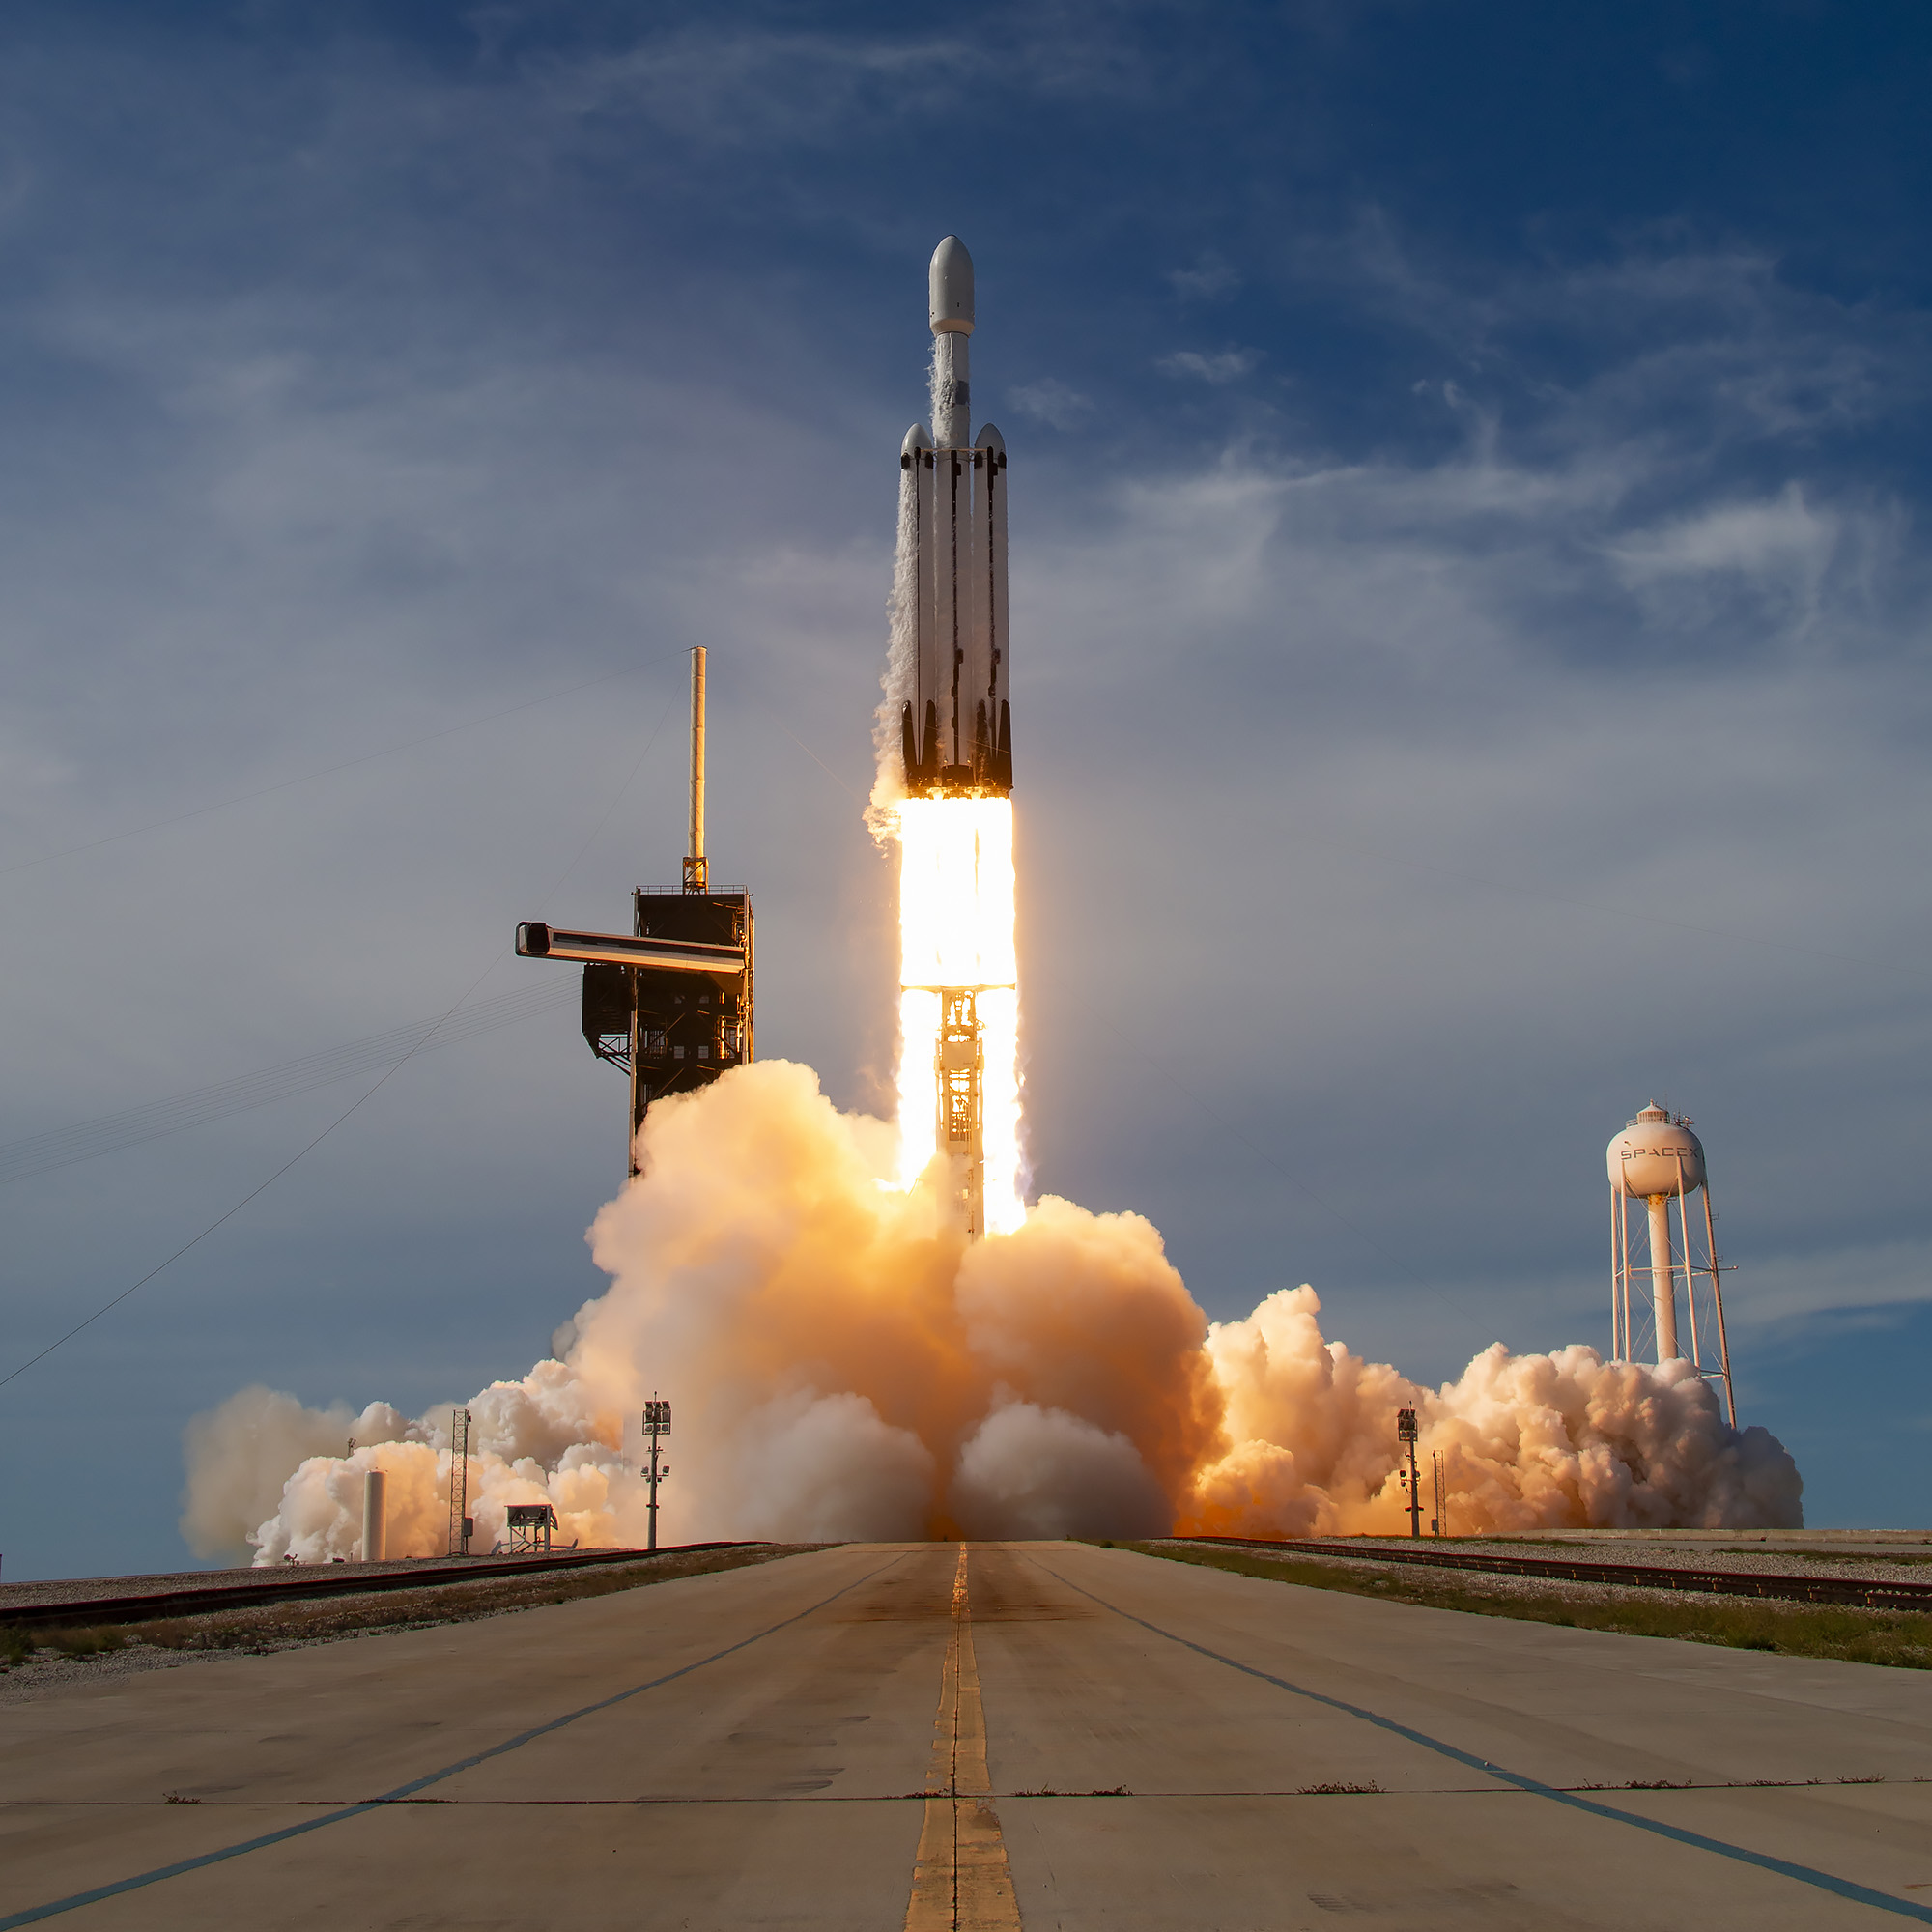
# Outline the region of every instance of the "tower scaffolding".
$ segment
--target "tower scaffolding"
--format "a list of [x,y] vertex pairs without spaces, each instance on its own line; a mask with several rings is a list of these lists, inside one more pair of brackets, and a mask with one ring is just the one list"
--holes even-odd
[[935,1055],[938,1094],[937,1145],[953,1159],[968,1238],[977,1240],[984,1231],[983,1042],[978,1011],[977,988],[941,988],[941,1019]]

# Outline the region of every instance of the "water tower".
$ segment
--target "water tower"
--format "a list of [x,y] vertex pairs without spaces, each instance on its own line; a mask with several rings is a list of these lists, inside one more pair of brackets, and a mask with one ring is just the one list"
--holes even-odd
[[[1658,1362],[1681,1358],[1677,1291],[1677,1276],[1683,1275],[1690,1359],[1700,1374],[1721,1381],[1729,1421],[1736,1424],[1720,1283],[1722,1269],[1715,1246],[1715,1222],[1703,1148],[1689,1120],[1651,1103],[1610,1141],[1606,1153],[1612,1210],[1612,1356],[1619,1360],[1634,1360],[1632,1282],[1647,1278],[1652,1335]],[[1701,1258],[1693,1249],[1688,1213],[1689,1197],[1701,1191],[1705,1241]],[[1634,1259],[1630,1208],[1636,1201],[1646,1209],[1639,1222],[1642,1259]],[[1701,1360],[1702,1348],[1715,1339],[1718,1363],[1707,1369]],[[1678,1222],[1673,1239],[1672,1206]]]

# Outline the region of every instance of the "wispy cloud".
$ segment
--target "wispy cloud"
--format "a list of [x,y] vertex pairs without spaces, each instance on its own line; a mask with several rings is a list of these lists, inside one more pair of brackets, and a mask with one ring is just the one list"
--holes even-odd
[[1092,415],[1094,406],[1091,399],[1057,379],[1048,377],[1011,388],[1008,393],[1015,407],[1025,414],[1063,432],[1075,428]]
[[1231,348],[1213,353],[1179,351],[1160,358],[1156,366],[1175,376],[1197,379],[1219,386],[1250,376],[1260,364],[1263,352],[1249,348]]
[[1226,298],[1239,290],[1243,279],[1239,272],[1215,250],[1205,250],[1191,268],[1178,268],[1167,270],[1165,278],[1181,298],[1210,301]]

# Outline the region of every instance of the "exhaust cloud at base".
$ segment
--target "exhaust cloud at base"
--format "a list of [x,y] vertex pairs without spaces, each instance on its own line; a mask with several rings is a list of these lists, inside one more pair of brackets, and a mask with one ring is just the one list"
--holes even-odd
[[[1210,1325],[1142,1216],[1094,1213],[1048,1196],[1015,1234],[968,1244],[932,1180],[901,1189],[892,1125],[832,1107],[809,1068],[773,1060],[731,1071],[710,1089],[655,1107],[645,1128],[646,1174],[600,1213],[589,1239],[612,1286],[577,1315],[564,1355],[476,1396],[470,1507],[486,1548],[511,1502],[553,1501],[564,1543],[641,1545],[645,1530],[636,1415],[654,1388],[676,1388],[682,1450],[663,1498],[662,1538],[1149,1535],[1172,1528],[1273,1535],[1405,1527],[1393,1450],[1397,1409],[1417,1408],[1423,1455],[1443,1453],[1455,1532],[1548,1526],[1798,1526],[1803,1488],[1791,1458],[1761,1427],[1732,1432],[1689,1364],[1606,1364],[1587,1347],[1519,1357],[1495,1344],[1452,1382],[1431,1391],[1322,1336],[1313,1290],[1284,1287],[1242,1321]],[[261,1389],[244,1391],[190,1428],[186,1535],[200,1555],[349,1556],[360,1532],[361,1470],[387,1472],[391,1556],[440,1554],[446,1520],[446,1406],[412,1422],[385,1406],[321,1412]]]

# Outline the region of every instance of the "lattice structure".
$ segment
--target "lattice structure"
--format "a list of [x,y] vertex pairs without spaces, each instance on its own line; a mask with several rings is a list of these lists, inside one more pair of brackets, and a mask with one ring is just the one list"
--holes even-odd
[[449,1509],[447,1553],[451,1556],[467,1555],[469,1541],[475,1531],[468,1510],[468,1485],[470,1445],[471,1416],[467,1407],[452,1407],[450,1432]]
[[629,1173],[638,1175],[637,1136],[652,1101],[701,1087],[753,1057],[753,923],[751,895],[746,886],[712,887],[704,843],[705,753],[705,651],[692,651],[690,841],[678,889],[635,891],[633,932],[627,935],[556,929],[542,922],[522,922],[517,928],[518,955],[583,963],[582,1031],[593,1053],[629,1073]]
[[936,1133],[940,1150],[953,1154],[959,1165],[961,1190],[968,1238],[978,1238],[984,1231],[983,1082],[984,1053],[975,989],[944,988],[940,990],[941,1021],[935,1056],[939,1115]]

